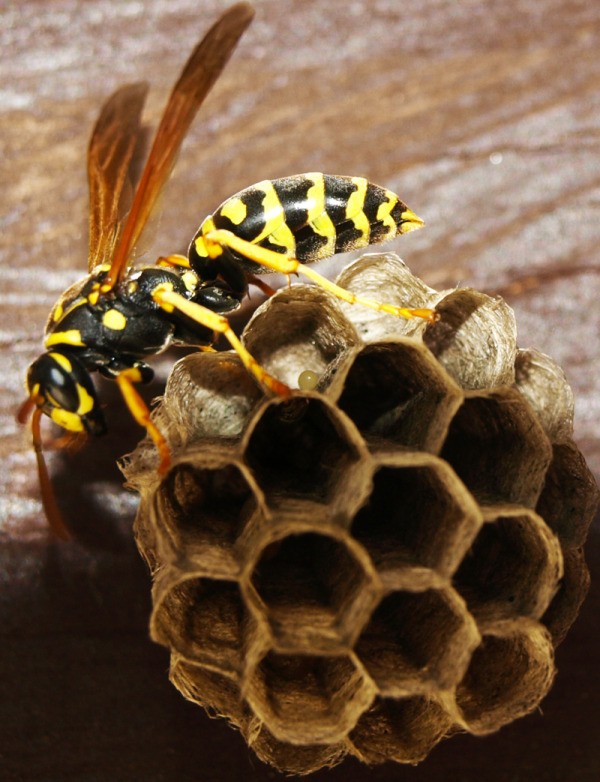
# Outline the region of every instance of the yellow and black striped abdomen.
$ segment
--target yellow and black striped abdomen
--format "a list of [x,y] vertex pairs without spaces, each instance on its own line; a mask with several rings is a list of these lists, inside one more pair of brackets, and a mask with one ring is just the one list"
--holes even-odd
[[335,176],[318,173],[308,173],[279,179],[263,181],[240,192],[223,203],[212,216],[205,220],[194,240],[196,252],[202,257],[207,254],[203,246],[203,236],[215,229],[225,229],[250,242],[308,263],[328,257],[336,253],[352,250],[388,240],[421,226],[422,222],[395,194],[360,177]]

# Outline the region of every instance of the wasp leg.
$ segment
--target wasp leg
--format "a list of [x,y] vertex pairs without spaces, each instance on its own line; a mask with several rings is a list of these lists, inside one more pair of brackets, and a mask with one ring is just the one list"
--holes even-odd
[[165,287],[159,286],[153,291],[152,296],[162,309],[169,313],[175,311],[179,312],[197,323],[224,336],[239,356],[246,369],[252,374],[261,385],[270,391],[284,398],[288,397],[291,392],[289,387],[269,374],[245,348],[233,331],[227,318],[193,302]]
[[171,254],[171,255],[159,257],[156,262],[156,265],[161,266],[168,267],[191,268],[190,263],[187,257],[182,255],[176,254]]
[[300,273],[337,297],[349,303],[362,305],[381,312],[408,319],[416,317],[422,318],[430,322],[436,322],[440,317],[435,310],[426,308],[414,309],[401,307],[376,301],[358,296],[332,282],[295,258],[291,258],[247,241],[226,230],[217,229],[206,234],[204,239],[208,247],[213,250],[217,257],[222,251],[222,247],[226,247],[250,260],[275,271],[288,275],[296,273]]
[[255,275],[248,273],[246,277],[248,284],[254,285],[256,287],[269,297],[273,296],[277,291],[274,289],[258,277]]
[[44,457],[40,427],[40,420],[43,411],[39,408],[33,411],[31,425],[33,445],[36,457],[43,509],[49,525],[56,536],[63,540],[69,540],[72,536],[70,531],[65,522],[59,509]]
[[150,412],[146,404],[137,391],[134,384],[140,381],[140,374],[137,368],[133,367],[121,371],[115,378],[126,404],[137,423],[144,427],[156,446],[160,456],[158,472],[162,475],[168,470],[170,463],[170,450],[165,438],[150,418]]
[[[191,265],[189,259],[185,256],[177,254],[171,254],[171,255],[159,257],[156,262],[157,266],[172,268],[172,267],[190,269]],[[256,287],[269,297],[275,294],[276,290],[270,286],[265,282],[255,275],[248,273],[245,276],[247,284],[252,285]]]

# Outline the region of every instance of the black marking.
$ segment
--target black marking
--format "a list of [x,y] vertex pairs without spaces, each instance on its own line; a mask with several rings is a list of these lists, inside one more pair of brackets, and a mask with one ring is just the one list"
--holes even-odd
[[393,233],[390,224],[377,219],[378,210],[382,204],[388,204],[390,197],[385,189],[373,184],[368,183],[365,198],[364,211],[369,221],[370,229],[369,243],[379,243],[396,235],[400,223],[394,218],[397,229]]
[[[222,204],[213,216],[214,224],[216,228],[230,231],[242,239],[252,242],[263,232],[266,223],[263,203],[266,194],[261,188],[251,187],[239,193]],[[240,224],[236,225],[227,217],[222,214],[224,207],[235,198],[243,202],[247,209],[246,217]]]
[[[289,254],[289,250],[285,246],[271,242],[270,237],[266,237],[265,239],[257,243],[258,245],[275,252],[280,254],[285,255]],[[265,271],[271,271],[266,269]]]
[[331,219],[335,226],[340,226],[344,232],[343,226],[347,222],[346,215],[347,204],[352,194],[357,191],[358,187],[350,177],[324,175],[325,187],[325,205],[327,213]]
[[290,229],[295,235],[307,226],[308,222],[308,192],[310,188],[314,186],[314,182],[310,179],[302,175],[282,178],[272,181],[273,187],[281,203],[285,213],[286,223]]
[[368,219],[370,224],[372,225],[378,222],[377,215],[380,205],[387,202],[388,198],[385,190],[379,186],[368,183],[366,190],[363,208],[363,210]]
[[390,230],[390,226],[381,221],[377,221],[371,224],[370,229],[369,243],[373,244],[380,243],[393,236]]
[[296,256],[298,260],[309,263],[316,260],[323,258],[322,249],[329,241],[328,237],[317,234],[311,226],[308,225],[297,231],[295,235],[296,241]]
[[363,246],[367,243],[368,237],[364,236],[363,232],[357,229],[352,221],[347,221],[336,227],[336,238],[335,253],[347,252]]
[[407,209],[407,206],[403,202],[398,199],[396,203],[392,209],[390,215],[393,220],[398,227],[398,232],[403,222],[402,215]]

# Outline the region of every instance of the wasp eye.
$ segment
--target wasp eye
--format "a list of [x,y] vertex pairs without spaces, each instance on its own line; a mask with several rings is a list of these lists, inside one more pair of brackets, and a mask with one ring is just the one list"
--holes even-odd
[[45,390],[45,397],[55,406],[65,410],[74,412],[78,409],[79,397],[75,383],[71,377],[59,371],[53,367],[50,372],[47,384]]
[[39,357],[31,366],[28,373],[28,385],[31,393],[37,389],[37,394],[43,398],[45,402],[54,407],[74,412],[78,406],[78,397],[76,381],[73,375],[73,364],[62,354],[46,353]]

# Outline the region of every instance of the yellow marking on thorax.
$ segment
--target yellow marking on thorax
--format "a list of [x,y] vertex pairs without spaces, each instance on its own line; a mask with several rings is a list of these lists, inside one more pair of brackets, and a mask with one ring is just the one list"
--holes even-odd
[[391,212],[398,202],[398,199],[396,195],[390,191],[385,191],[387,200],[379,205],[376,216],[377,220],[382,222],[388,229],[388,235],[391,237],[395,236],[398,231],[398,227],[395,221],[391,216]]
[[60,299],[54,307],[50,316],[50,322],[57,323],[72,312],[74,310],[86,303],[87,300],[81,297],[77,297],[74,301],[72,301],[66,309]]
[[181,279],[185,286],[187,290],[191,293],[195,292],[198,286],[199,282],[198,276],[192,270],[187,271],[181,275]]
[[223,204],[219,211],[220,215],[231,221],[235,225],[239,225],[243,222],[247,215],[247,205],[239,198],[233,197]]
[[352,221],[356,229],[363,235],[364,243],[368,245],[370,234],[370,225],[369,220],[364,211],[364,207],[368,183],[367,180],[361,177],[352,177],[352,182],[357,186],[357,190],[351,193],[346,208],[346,218]]
[[102,321],[103,326],[112,330],[119,331],[124,330],[127,324],[127,318],[123,313],[116,309],[113,308],[108,310],[103,314]]
[[319,257],[324,258],[335,253],[336,229],[330,217],[326,211],[325,179],[322,173],[308,173],[305,177],[314,183],[307,191],[307,198],[309,199],[308,210],[308,222],[317,235],[324,237],[328,240],[326,244],[319,249]]
[[72,329],[70,330],[53,332],[46,337],[45,346],[47,348],[57,344],[65,344],[76,347],[85,347],[85,344],[82,340],[80,329]]

